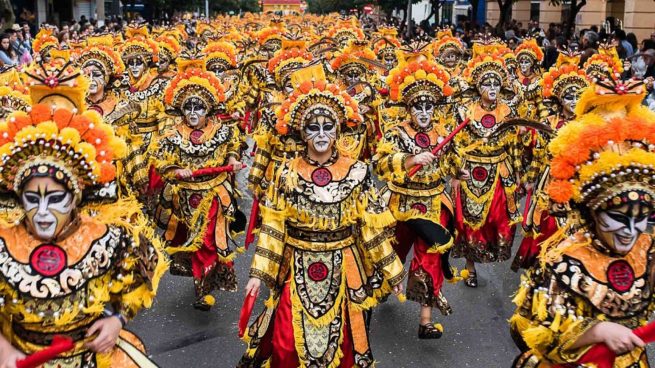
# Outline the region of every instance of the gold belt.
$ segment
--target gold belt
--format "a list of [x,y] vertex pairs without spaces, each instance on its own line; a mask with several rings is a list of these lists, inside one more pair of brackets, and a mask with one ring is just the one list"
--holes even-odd
[[461,156],[468,162],[482,164],[494,164],[499,163],[507,159],[508,155],[505,151],[499,155],[495,156],[476,156],[471,154],[465,153],[461,153]]
[[225,172],[223,172],[214,177],[208,176],[206,180],[192,179],[196,181],[183,181],[177,180],[176,185],[180,188],[184,189],[197,190],[206,190],[211,189],[223,183],[227,179],[229,174]]
[[287,244],[295,248],[311,251],[329,251],[342,249],[354,245],[353,231],[351,227],[325,231],[317,231],[297,228],[287,225],[287,236],[286,240]]
[[401,194],[405,195],[418,196],[424,197],[438,195],[444,192],[444,185],[441,183],[435,187],[433,183],[429,184],[415,183],[405,183],[401,186],[390,182],[386,184],[390,191]]

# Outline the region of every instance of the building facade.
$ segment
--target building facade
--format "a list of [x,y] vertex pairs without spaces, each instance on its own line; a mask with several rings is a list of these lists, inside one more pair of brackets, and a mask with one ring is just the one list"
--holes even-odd
[[[613,17],[619,20],[626,33],[634,32],[638,40],[650,37],[651,33],[655,32],[655,2],[651,0],[587,0],[587,3],[578,14],[575,21],[576,31],[588,28],[594,25],[601,27],[608,17]],[[542,28],[547,29],[550,23],[561,23],[570,9],[564,0],[564,5],[554,5],[548,0],[518,0],[513,6],[512,18],[522,23],[525,27],[531,19],[538,20]],[[497,24],[499,17],[499,8],[496,0],[487,0],[487,17],[486,21],[493,25]]]
[[261,4],[262,6],[262,11],[265,13],[272,12],[284,14],[301,13],[304,9],[304,4],[299,0],[262,0]]

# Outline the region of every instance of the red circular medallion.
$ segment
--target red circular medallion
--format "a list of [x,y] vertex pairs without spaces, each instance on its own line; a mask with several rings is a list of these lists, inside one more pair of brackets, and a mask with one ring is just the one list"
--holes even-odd
[[39,274],[46,277],[52,277],[57,275],[67,266],[67,257],[65,251],[57,245],[49,244],[42,244],[33,250],[30,256],[30,266]]
[[496,122],[496,120],[495,116],[490,114],[487,114],[483,116],[480,121],[483,127],[487,128],[491,128],[495,126]]
[[429,136],[425,133],[419,133],[415,135],[415,142],[419,147],[423,148],[427,148],[430,144],[430,140]]
[[194,193],[189,197],[189,199],[188,201],[190,206],[195,209],[196,208],[198,208],[202,199],[202,197],[200,194]]
[[311,175],[313,183],[320,187],[326,186],[328,184],[332,181],[332,175],[330,171],[326,168],[321,167],[314,170]]
[[309,265],[308,270],[308,274],[309,278],[313,281],[318,282],[322,281],[326,279],[328,275],[328,267],[324,263],[320,262],[316,262]]
[[420,203],[416,203],[412,205],[411,208],[417,211],[422,214],[428,213],[427,212],[427,206],[424,204]]
[[619,292],[624,292],[629,291],[632,287],[635,278],[634,271],[628,262],[624,260],[618,260],[611,263],[608,267],[607,272],[607,276],[610,286],[615,290]]
[[190,139],[192,143],[197,145],[198,144],[202,143],[201,140],[202,134],[203,136],[203,131],[201,130],[196,130],[198,129],[194,130],[190,133]]
[[524,86],[529,86],[531,82],[530,78],[526,77],[524,78],[523,78],[522,82]]
[[488,170],[483,167],[479,166],[472,169],[472,176],[474,180],[481,182],[486,180],[488,176]]

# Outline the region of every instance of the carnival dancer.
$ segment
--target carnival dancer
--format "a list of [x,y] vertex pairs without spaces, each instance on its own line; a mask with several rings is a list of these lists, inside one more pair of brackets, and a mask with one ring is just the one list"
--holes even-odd
[[523,96],[523,102],[520,113],[521,117],[533,120],[538,120],[538,108],[541,96],[541,85],[540,81],[541,75],[541,65],[544,55],[542,50],[537,44],[535,39],[525,39],[514,51],[518,65],[516,72],[516,77],[522,88]]
[[[523,224],[525,234],[511,267],[515,272],[520,268],[528,268],[534,265],[540,252],[540,244],[554,234],[565,223],[565,217],[552,217],[549,212],[557,212],[561,214],[562,208],[556,208],[550,205],[545,189],[550,179],[550,171],[548,155],[545,150],[550,138],[545,134],[538,134],[533,157],[532,166],[527,170],[526,185],[530,200],[526,205],[527,209]],[[585,91],[589,84],[586,73],[578,68],[577,61],[560,67],[554,67],[548,72],[544,74],[542,90],[543,94],[542,110],[545,115],[544,124],[554,132],[558,130],[575,118],[575,109],[581,94]]]
[[382,71],[387,75],[389,71],[396,67],[398,63],[398,59],[396,55],[396,50],[400,48],[401,44],[397,37],[398,36],[396,27],[390,26],[383,26],[378,27],[378,33],[377,38],[372,41],[373,50],[377,58],[377,60],[385,65],[387,71]]
[[[167,251],[172,257],[171,271],[174,275],[193,276],[196,294],[195,308],[207,311],[214,305],[215,299],[210,293],[215,290],[236,291],[237,285],[233,262],[237,250],[230,244],[233,234],[235,217],[237,213],[233,172],[238,172],[242,167],[239,150],[240,144],[239,131],[235,124],[215,116],[216,111],[225,98],[223,87],[214,75],[197,66],[183,68],[171,82],[165,93],[165,100],[169,113],[164,124],[166,128],[150,149],[155,155],[154,164],[157,172],[163,179],[164,185],[155,214],[156,223],[168,244]],[[197,170],[209,170],[230,165],[231,171],[223,171],[218,173],[194,174]],[[241,232],[245,225],[241,223]]]
[[151,39],[146,27],[142,26],[138,28],[129,28],[126,32],[129,38],[120,46],[121,57],[127,69],[127,76],[123,81],[120,99],[138,106],[136,119],[130,115],[126,115],[123,119],[119,119],[114,122],[118,134],[125,139],[128,145],[128,155],[123,162],[125,174],[121,179],[121,186],[141,198],[142,202],[147,202],[146,198],[149,182],[152,175],[151,164],[147,150],[153,138],[157,136],[159,128],[159,116],[164,110],[163,101],[163,93],[168,83],[167,79],[158,78],[158,74],[154,63],[158,62],[159,49],[156,42]]
[[90,46],[85,47],[80,53],[76,61],[90,82],[86,99],[86,103],[89,109],[97,111],[103,117],[104,121],[112,125],[129,114],[134,118],[138,113],[138,107],[128,101],[121,101],[115,86],[115,82],[119,81],[125,71],[125,67],[119,54],[113,48],[113,38],[109,35],[88,38]]
[[157,67],[158,79],[170,80],[175,76],[176,72],[175,62],[180,53],[182,48],[177,39],[172,34],[165,34],[158,36],[155,40],[157,43],[159,52],[158,56]]
[[653,270],[651,263],[653,248],[652,232],[648,230],[648,219],[655,210],[655,189],[652,166],[655,161],[655,115],[640,105],[646,88],[639,82],[622,82],[609,80],[600,82],[584,92],[576,108],[577,118],[563,127],[549,145],[552,181],[546,189],[551,201],[570,206],[569,221],[577,230],[572,236],[560,230],[544,243],[539,267],[529,270],[522,278],[522,284],[514,300],[517,308],[510,322],[513,335],[522,352],[513,367],[592,366],[584,357],[593,344],[604,344],[617,355],[613,367],[649,367],[644,343],[630,330],[646,323],[653,309]]
[[[432,322],[432,309],[437,308],[445,315],[451,314],[451,308],[441,291],[444,278],[453,279],[448,259],[454,239],[453,205],[445,190],[446,177],[456,175],[461,165],[459,158],[450,149],[448,154],[434,154],[432,151],[448,133],[444,103],[453,90],[448,84],[450,76],[443,67],[419,53],[417,58],[407,60],[402,56],[401,63],[389,73],[390,100],[404,104],[407,111],[406,120],[386,132],[373,161],[374,167],[386,185],[383,196],[398,223],[396,227],[397,243],[394,247],[403,262],[413,244],[415,252],[411,263],[407,288],[407,299],[420,303],[421,307],[418,335],[419,339],[435,339],[441,337],[443,329],[440,324]],[[408,173],[416,165],[424,165],[413,177]]]
[[302,156],[289,161],[282,167],[276,179],[279,185],[270,187],[265,203],[261,204],[262,226],[246,292],[253,297],[257,295],[262,281],[269,287],[271,295],[263,312],[250,327],[245,337],[249,348],[240,363],[239,367],[259,367],[264,365],[274,367],[370,367],[374,362],[369,343],[365,314],[393,289],[400,294],[405,272],[391,245],[393,217],[379,197],[366,164],[344,156],[334,147],[344,120],[362,124],[356,102],[337,86],[326,82],[320,64],[294,73],[294,91],[278,110],[278,128],[281,134],[300,134],[308,146]]
[[347,46],[337,53],[331,63],[331,69],[335,71],[337,79],[342,86],[358,103],[360,112],[365,119],[365,124],[359,124],[355,126],[344,126],[341,130],[342,136],[339,143],[344,145],[340,150],[356,159],[368,159],[374,154],[376,143],[381,137],[381,131],[378,120],[378,106],[382,103],[382,99],[378,92],[378,88],[381,84],[378,71],[370,61],[376,61],[376,55],[368,46],[368,42],[352,40]]
[[466,65],[465,62],[465,56],[466,48],[460,39],[453,36],[451,31],[449,29],[437,32],[437,37],[432,47],[433,52],[437,62],[444,67],[451,77],[459,77]]
[[113,162],[126,152],[125,144],[95,111],[85,111],[83,105],[86,82],[70,64],[54,60],[50,63],[32,66],[27,71],[33,102],[30,113],[15,111],[0,126],[2,161],[0,165],[0,186],[4,192],[14,195],[14,207],[3,207],[0,233],[0,314],[4,322],[0,342],[0,362],[14,366],[17,360],[46,348],[55,335],[66,335],[73,339],[74,348],[42,366],[46,368],[65,367],[154,367],[143,352],[143,345],[136,336],[122,328],[141,309],[151,305],[166,265],[155,237],[141,213],[141,208],[134,200],[124,199],[118,204],[105,205],[94,201],[96,194],[104,189],[104,184],[113,180],[116,172]]
[[455,150],[464,163],[462,169],[462,176],[453,180],[452,187],[455,198],[457,237],[452,255],[465,258],[469,275],[465,285],[472,287],[479,286],[474,263],[485,262],[500,262],[510,258],[516,223],[520,222],[521,218],[515,193],[521,166],[522,146],[518,136],[518,129],[512,126],[508,129],[503,128],[507,121],[516,115],[515,106],[507,103],[515,97],[512,91],[504,90],[508,82],[506,70],[502,59],[496,55],[483,55],[470,61],[464,75],[476,96],[467,101],[460,100],[457,106],[457,124],[469,120],[467,126],[455,137]]

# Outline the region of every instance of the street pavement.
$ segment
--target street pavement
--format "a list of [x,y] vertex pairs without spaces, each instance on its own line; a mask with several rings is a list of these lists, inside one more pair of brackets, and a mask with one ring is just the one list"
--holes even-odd
[[[371,325],[371,343],[374,356],[379,368],[432,367],[470,367],[509,368],[518,351],[510,336],[507,322],[513,311],[511,297],[519,283],[519,275],[509,269],[510,261],[501,263],[478,265],[479,288],[475,289],[468,288],[462,283],[445,285],[444,292],[453,308],[453,314],[444,318],[437,311],[434,317],[444,325],[444,336],[438,340],[417,340],[419,305],[411,302],[400,303],[394,296],[374,310]],[[142,338],[152,359],[163,368],[234,367],[245,350],[245,345],[238,337],[237,323],[243,299],[243,287],[247,282],[249,265],[254,249],[254,245],[248,252],[239,256],[235,263],[240,289],[237,293],[215,292],[216,304],[210,312],[197,311],[190,306],[194,300],[192,279],[167,275],[162,280],[153,308],[141,312],[127,327]],[[248,216],[252,200],[245,189],[245,185],[241,185],[243,197],[239,206]],[[263,292],[253,312],[253,316],[258,314],[267,295]],[[237,178],[239,183],[244,184],[246,173],[241,171]],[[462,260],[453,260],[452,264],[460,268],[465,265]],[[244,242],[241,236],[236,242]],[[521,241],[518,237],[515,246]]]

